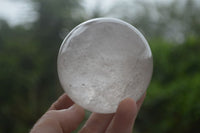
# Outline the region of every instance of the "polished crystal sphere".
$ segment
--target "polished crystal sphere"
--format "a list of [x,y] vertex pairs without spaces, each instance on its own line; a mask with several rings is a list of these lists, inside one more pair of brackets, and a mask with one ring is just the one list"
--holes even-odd
[[97,18],[84,22],[73,29],[65,38],[60,48],[58,56],[58,73],[61,84],[67,94],[75,103],[92,112],[103,113],[111,113],[115,112],[120,101],[128,97],[133,98],[136,102],[141,97],[146,90],[151,79],[153,66],[152,54],[149,45],[141,33],[133,26],[121,20],[112,18]]

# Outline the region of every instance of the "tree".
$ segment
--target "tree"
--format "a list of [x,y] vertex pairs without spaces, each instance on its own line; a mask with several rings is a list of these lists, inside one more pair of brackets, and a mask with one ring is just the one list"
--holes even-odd
[[36,8],[38,12],[38,19],[33,24],[31,28],[27,30],[24,26],[9,27],[5,21],[0,21],[0,67],[1,65],[0,74],[0,82],[1,86],[0,93],[1,97],[0,124],[0,132],[28,132],[35,122],[56,98],[60,94],[63,92],[59,85],[57,75],[56,60],[58,51],[63,38],[62,38],[61,34],[65,34],[81,21],[82,17],[78,18],[74,13],[78,10],[82,10],[78,0],[63,0],[57,1],[51,0],[47,1],[43,0],[34,0],[37,6]]

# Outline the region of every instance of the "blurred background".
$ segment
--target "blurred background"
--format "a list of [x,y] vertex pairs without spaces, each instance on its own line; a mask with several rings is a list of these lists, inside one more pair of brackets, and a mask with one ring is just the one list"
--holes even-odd
[[[80,23],[91,18],[102,17],[115,17],[127,21],[139,29],[147,39],[151,47],[154,59],[154,70],[152,80],[147,92],[147,96],[136,121],[133,133],[196,133],[200,132],[200,30],[200,1],[196,0],[145,0],[141,1],[137,0],[39,0],[0,0],[0,133],[24,133],[28,132],[39,117],[47,110],[51,103],[59,97],[63,92],[58,80],[57,73],[56,63],[58,51],[63,39],[69,32],[73,28]],[[87,111],[85,121],[90,113]]]

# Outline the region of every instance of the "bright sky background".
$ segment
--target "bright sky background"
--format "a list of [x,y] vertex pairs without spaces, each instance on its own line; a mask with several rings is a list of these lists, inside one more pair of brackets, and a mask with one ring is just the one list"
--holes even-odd
[[[34,13],[34,8],[30,2],[31,1],[27,0],[27,2],[23,2],[19,0],[0,0],[0,18],[7,20],[10,25],[15,25],[27,22],[31,22],[35,20],[37,17],[37,15],[35,11]],[[99,5],[99,9],[103,10],[101,11],[106,11],[111,7],[118,2],[130,2],[130,0],[83,0],[83,5],[86,9],[87,13],[90,14],[90,12],[96,8],[96,5]],[[162,3],[168,3],[173,0],[142,0],[152,4],[153,3],[161,2]]]
[[[15,25],[20,24],[26,22],[30,22],[34,21],[36,16],[36,12],[34,12],[33,6],[30,5],[33,5],[29,2],[23,2],[19,0],[20,1],[14,0],[0,0],[0,18],[2,18],[6,20],[7,20],[10,25]],[[33,17],[28,17],[31,16]]]

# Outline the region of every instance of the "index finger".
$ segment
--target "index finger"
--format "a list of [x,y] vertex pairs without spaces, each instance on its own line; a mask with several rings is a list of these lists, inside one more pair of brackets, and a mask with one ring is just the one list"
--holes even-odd
[[66,109],[73,105],[74,103],[68,96],[65,92],[64,94],[59,97],[58,100],[53,103],[49,109],[50,110],[57,110]]

